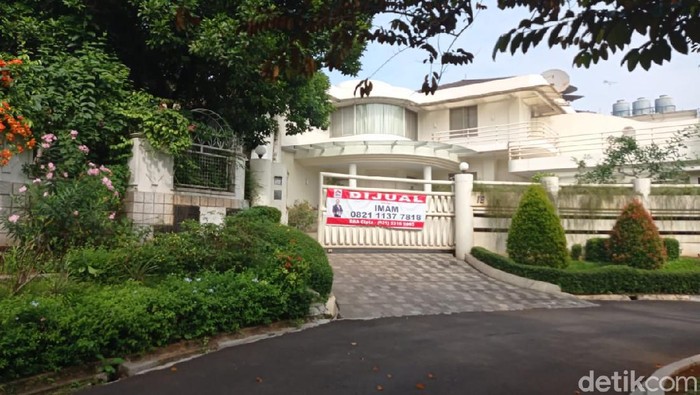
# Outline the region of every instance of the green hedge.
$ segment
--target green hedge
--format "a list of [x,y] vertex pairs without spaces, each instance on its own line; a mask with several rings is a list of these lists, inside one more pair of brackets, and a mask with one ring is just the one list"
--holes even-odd
[[564,292],[575,294],[700,294],[700,273],[694,272],[663,272],[652,270],[635,269],[625,266],[611,265],[588,271],[572,272],[556,268],[529,266],[516,263],[508,258],[479,247],[474,247],[471,252],[474,257],[495,268],[515,275],[559,285]]
[[188,278],[171,276],[152,288],[131,281],[118,285],[102,286],[88,283],[75,294],[63,296],[38,296],[29,294],[0,300],[0,382],[70,366],[96,361],[99,354],[108,357],[122,357],[180,340],[200,338],[222,332],[230,332],[245,326],[268,323],[282,319],[303,317],[308,310],[311,295],[291,276],[282,281],[274,282],[257,278],[254,273],[204,273],[196,277]]
[[332,270],[324,250],[315,239],[296,229],[256,217],[236,215],[228,218],[223,226],[190,223],[183,226],[184,232],[160,234],[144,244],[109,250],[88,248],[71,251],[66,257],[66,263],[76,278],[110,284],[119,283],[127,279],[144,280],[149,276],[161,276],[170,274],[191,275],[204,271],[224,272],[231,270],[239,272],[247,270],[269,271],[270,266],[276,266],[278,254],[293,254],[300,257],[309,268],[301,275],[307,286],[324,296],[330,294],[333,278]]
[[663,238],[664,245],[667,255],[669,261],[679,259],[680,257],[680,244],[678,240],[671,238]]
[[596,262],[609,262],[611,261],[609,252],[608,248],[609,238],[591,238],[586,241],[584,249],[584,256],[587,261]]
[[240,212],[235,215],[236,217],[243,218],[249,220],[257,220],[268,221],[276,223],[280,223],[281,217],[281,211],[275,207],[263,206],[255,206]]

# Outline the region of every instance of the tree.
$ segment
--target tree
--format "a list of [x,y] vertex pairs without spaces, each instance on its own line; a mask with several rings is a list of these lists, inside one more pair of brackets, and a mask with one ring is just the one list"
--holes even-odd
[[513,53],[521,49],[523,53],[545,41],[549,47],[558,46],[562,48],[577,47],[579,51],[572,60],[575,65],[587,67],[601,60],[608,60],[609,54],[624,50],[632,44],[632,38],[636,35],[647,39],[640,46],[630,49],[621,61],[631,71],[639,65],[648,70],[654,62],[660,65],[665,61],[670,61],[673,51],[683,54],[700,52],[700,3],[694,0],[628,1],[592,0],[579,0],[574,2],[523,0],[498,0],[500,9],[527,7],[531,13],[530,17],[521,21],[519,25],[500,37],[492,54],[509,51]]
[[[455,40],[469,28],[479,10],[487,8],[481,1],[457,0],[448,2],[414,1],[344,1],[336,0],[319,2],[260,2],[253,17],[248,20],[246,27],[248,33],[253,35],[272,32],[289,38],[288,43],[269,54],[268,60],[270,65],[280,65],[293,73],[304,74],[312,60],[332,69],[343,64],[355,46],[371,42],[420,49],[426,52],[424,63],[428,63],[431,71],[425,78],[421,91],[427,94],[436,92],[442,69],[433,70],[433,65],[468,64],[473,60],[473,54],[461,48],[454,48]],[[518,26],[501,36],[494,47],[494,53],[521,50],[525,53],[530,48],[545,42],[551,47],[579,47],[579,52],[573,59],[574,64],[586,67],[632,45],[632,37],[636,34],[647,39],[642,45],[628,51],[623,61],[630,70],[640,65],[647,70],[653,62],[660,64],[669,60],[673,51],[683,54],[700,51],[700,4],[695,0],[632,1],[588,0],[568,1],[498,0],[499,9],[526,8],[531,12],[529,18],[522,20]],[[386,27],[373,28],[367,22],[379,14],[390,15],[391,19]],[[310,38],[318,35],[331,37],[329,45],[321,46],[319,51],[309,50],[316,41]],[[454,40],[447,46],[433,45],[434,39],[445,34]],[[306,55],[291,59],[286,56],[292,50]]]
[[659,269],[667,259],[666,251],[658,230],[651,216],[637,199],[624,208],[613,227],[609,241],[609,250],[611,259],[613,263],[626,265],[643,269]]
[[569,256],[566,242],[565,233],[556,212],[543,187],[539,185],[532,185],[526,190],[512,219],[507,238],[507,252],[509,257],[515,261],[522,264],[557,267],[567,267]]
[[684,152],[687,148],[686,142],[691,138],[700,135],[700,124],[677,132],[672,138],[661,144],[653,142],[647,145],[640,144],[634,136],[609,137],[603,160],[592,169],[587,171],[587,164],[585,159],[573,159],[578,165],[579,172],[575,177],[579,183],[615,183],[623,181],[627,178],[649,178],[656,183],[686,183],[688,177],[683,168],[695,158],[691,158]]
[[[176,104],[185,117],[187,109],[206,108],[222,115],[249,147],[259,144],[277,129],[276,115],[287,117],[286,132],[293,134],[326,125],[332,106],[325,98],[329,83],[315,64],[310,64],[305,75],[288,73],[267,58],[279,48],[291,45],[285,36],[272,32],[252,36],[245,33],[247,24],[264,1],[252,0],[233,2],[190,0],[176,4],[169,0],[11,0],[0,3],[0,52],[25,55],[40,62],[58,53],[71,56],[97,48],[128,73],[128,99],[136,102],[133,111],[122,111],[121,115],[129,119],[129,126],[145,125],[143,114],[139,110],[151,105],[165,103],[171,111]],[[165,130],[186,135],[188,124],[180,121],[170,110],[150,114],[158,121],[174,121]],[[311,35],[313,41],[303,50],[314,54],[322,47],[331,45],[329,36]],[[349,66],[339,65],[346,72],[355,72],[352,53],[345,58]],[[290,60],[298,60],[300,51],[291,51],[285,54]],[[141,90],[150,96],[145,98]]]

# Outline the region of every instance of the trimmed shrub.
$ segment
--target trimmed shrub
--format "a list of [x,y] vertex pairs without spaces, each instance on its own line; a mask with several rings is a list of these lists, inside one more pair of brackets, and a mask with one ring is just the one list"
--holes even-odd
[[233,332],[241,327],[269,323],[277,320],[303,317],[308,312],[310,297],[304,286],[296,280],[291,271],[280,272],[278,282],[273,283],[259,278],[253,273],[205,273],[191,278],[171,276],[152,288],[131,281],[118,285],[100,286],[87,283],[72,297],[23,295],[0,300],[0,382],[74,365],[83,365],[96,361],[96,356],[121,357],[145,351],[180,340],[201,338],[223,332]]
[[587,261],[598,262],[610,262],[610,257],[608,249],[609,247],[609,238],[591,238],[586,241],[585,246],[585,258]]
[[667,259],[665,248],[657,228],[650,215],[638,200],[634,200],[625,207],[616,222],[611,233],[609,248],[612,263],[621,264],[644,269],[659,269]]
[[552,204],[549,200],[543,187],[534,184],[526,190],[513,217],[508,233],[507,246],[508,255],[517,262],[530,265],[558,267],[566,267],[569,257],[565,236],[563,228]]
[[671,272],[637,269],[626,266],[608,265],[597,269],[586,271],[568,271],[556,268],[540,267],[519,264],[508,258],[489,251],[480,247],[474,247],[471,252],[474,257],[495,268],[515,275],[559,285],[563,292],[575,294],[700,294],[700,272]]
[[267,221],[275,223],[280,223],[281,217],[281,211],[275,207],[263,206],[255,206],[237,213],[234,217],[236,217],[242,220],[254,220]]
[[680,244],[678,240],[671,238],[663,238],[664,246],[669,260],[675,260],[680,258]]
[[273,224],[250,221],[241,222],[234,217],[226,227],[233,226],[240,232],[255,234],[260,242],[258,249],[261,253],[270,256],[277,252],[292,252],[301,256],[309,265],[307,283],[309,287],[325,297],[330,293],[333,280],[333,272],[324,249],[317,241],[300,230],[279,224]]
[[583,249],[581,245],[579,244],[573,244],[571,248],[571,258],[574,260],[578,260],[581,258]]

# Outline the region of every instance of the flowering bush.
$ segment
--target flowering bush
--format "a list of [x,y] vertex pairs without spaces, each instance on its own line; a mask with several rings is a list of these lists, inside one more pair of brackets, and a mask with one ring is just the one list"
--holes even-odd
[[[124,227],[115,220],[124,187],[121,176],[111,169],[86,161],[85,152],[88,148],[80,144],[77,131],[69,131],[60,138],[53,134],[45,134],[40,138],[41,144],[35,162],[26,170],[34,181],[19,188],[16,198],[19,209],[2,219],[10,235],[24,245],[29,244],[38,250],[62,253],[71,247],[90,245],[107,245],[114,244],[116,234],[121,232]],[[60,150],[61,163],[54,163],[50,161],[52,150]]]
[[0,152],[0,166],[4,166],[8,164],[11,157],[15,154],[22,153],[26,149],[32,150],[36,146],[36,141],[32,134],[31,128],[22,115],[18,115],[11,106],[6,98],[9,89],[12,85],[13,80],[12,76],[23,63],[21,59],[14,59],[7,61],[0,57],[0,142],[4,148]]

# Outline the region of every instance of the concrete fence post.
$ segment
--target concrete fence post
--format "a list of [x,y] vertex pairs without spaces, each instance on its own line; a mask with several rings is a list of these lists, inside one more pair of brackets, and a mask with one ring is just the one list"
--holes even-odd
[[651,210],[649,197],[651,188],[651,179],[647,178],[638,178],[633,180],[633,189],[635,194],[640,196],[640,200],[645,209],[650,212]]
[[556,176],[541,177],[541,183],[545,189],[558,214],[559,211],[558,197],[559,189],[559,178]]
[[257,187],[254,196],[251,196],[250,206],[271,206],[272,184],[273,179],[272,172],[272,162],[270,159],[260,158],[251,158],[250,163],[250,175],[253,179]]
[[473,210],[472,206],[473,174],[460,173],[455,175],[455,194],[454,198],[455,212],[455,254],[456,258],[461,260],[465,259],[465,255],[469,253],[474,244],[473,237]]

